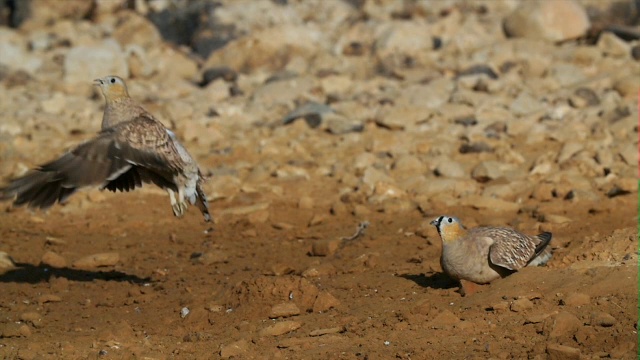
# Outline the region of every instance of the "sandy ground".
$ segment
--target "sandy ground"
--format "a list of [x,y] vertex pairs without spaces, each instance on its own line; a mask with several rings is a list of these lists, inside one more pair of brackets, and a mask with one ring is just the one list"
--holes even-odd
[[[434,209],[394,216],[373,211],[363,219],[349,214],[336,216],[323,201],[333,190],[313,181],[304,183],[288,182],[284,195],[269,208],[271,223],[248,222],[247,216],[224,213],[225,209],[241,209],[256,202],[238,197],[233,203],[213,202],[216,223],[212,228],[192,209],[182,221],[171,216],[167,198],[151,193],[106,195],[103,202],[89,204],[81,193],[68,207],[57,207],[46,213],[31,213],[22,209],[0,213],[0,234],[4,246],[19,267],[0,276],[2,291],[0,306],[3,337],[0,341],[0,358],[215,358],[234,355],[238,358],[340,358],[344,359],[515,358],[601,358],[632,359],[637,352],[637,201],[635,195],[618,196],[601,203],[576,206],[552,202],[537,205],[538,211],[555,212],[579,220],[552,227],[555,256],[546,268],[529,268],[491,284],[469,298],[458,295],[456,285],[443,275],[439,266],[440,240],[426,222],[444,211],[484,224],[509,224],[534,231],[539,224],[534,214],[502,214],[465,207]],[[69,266],[57,269],[38,264],[46,251],[53,251],[69,262],[95,253],[118,253],[118,264],[94,270],[82,270]],[[313,212],[297,207],[299,197],[309,193],[326,212],[326,218],[308,227]],[[323,242],[333,255],[321,257],[309,255],[313,242]],[[362,236],[354,240],[336,241],[351,236],[362,219],[371,223]],[[83,211],[64,211],[78,202],[86,205]],[[283,318],[269,319],[280,308]]]

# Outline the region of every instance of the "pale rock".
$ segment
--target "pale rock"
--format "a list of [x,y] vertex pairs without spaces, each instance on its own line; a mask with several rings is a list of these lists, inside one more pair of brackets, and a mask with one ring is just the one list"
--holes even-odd
[[442,310],[441,312],[434,316],[432,320],[425,325],[429,328],[440,329],[444,329],[453,327],[454,325],[458,325],[461,321],[459,317],[458,317],[449,310]]
[[94,269],[99,267],[112,266],[116,265],[120,259],[119,254],[114,252],[110,253],[101,253],[88,256],[82,258],[75,261],[72,265],[74,268],[85,269]]
[[387,106],[381,107],[376,117],[376,124],[382,127],[392,130],[402,130],[410,127],[424,120],[428,119],[429,113],[424,108],[410,105],[400,105],[391,107]]
[[476,193],[478,189],[477,181],[471,180],[462,180],[447,178],[432,178],[428,179],[424,178],[422,180],[409,190],[420,195],[432,196],[440,194],[446,194],[451,197],[464,197]]
[[342,243],[342,241],[338,239],[324,239],[320,240],[314,240],[311,247],[310,256],[329,256],[334,254],[338,249]]
[[544,221],[548,223],[555,224],[564,224],[572,222],[572,219],[569,218],[561,215],[551,214],[545,214],[544,217]]
[[237,71],[250,72],[260,69],[271,70],[278,70],[284,68],[291,59],[298,57],[307,60],[317,53],[317,48],[322,48],[324,36],[322,30],[309,23],[302,25],[281,23],[249,34],[230,41],[224,47],[213,52],[205,62],[203,69],[222,66],[227,66]]
[[[456,86],[455,82],[451,79],[446,77],[439,77],[425,84],[411,84],[401,90],[398,101],[402,104],[405,103],[423,114],[416,120],[421,120],[421,118],[426,118],[429,114],[428,110],[435,110],[444,111],[442,107],[448,103]],[[463,107],[462,111],[469,111],[468,107]]]
[[282,321],[278,322],[259,331],[259,336],[277,336],[286,334],[294,331],[301,327],[303,323],[296,321]]
[[322,119],[323,125],[322,127],[327,129],[329,133],[336,135],[340,135],[345,134],[352,132],[360,132],[364,129],[364,125],[361,121],[333,112],[324,115]]
[[405,154],[398,157],[394,162],[392,168],[393,172],[396,173],[412,174],[423,173],[426,169],[425,165],[417,156],[409,154]]
[[[200,81],[200,74],[197,62],[182,51],[163,42],[151,48],[146,50],[149,61],[154,67],[152,72],[159,74],[163,74],[170,79],[179,79],[194,83]],[[193,90],[190,87],[188,93],[192,93]]]
[[504,174],[502,170],[503,164],[496,161],[485,161],[480,163],[473,168],[471,173],[471,177],[477,181],[482,183],[497,179],[503,176]]
[[15,264],[13,260],[6,252],[1,252],[0,250],[0,271],[5,271],[10,270],[15,268]]
[[321,291],[314,302],[313,307],[313,312],[324,312],[336,307],[340,305],[340,301],[337,299],[330,293],[326,291]]
[[57,92],[53,94],[53,96],[41,102],[41,105],[44,112],[50,114],[57,115],[61,114],[67,105],[65,96],[61,93]]
[[367,185],[369,185],[372,189],[375,188],[376,184],[380,183],[384,183],[393,184],[394,182],[392,178],[384,172],[380,170],[376,169],[372,167],[368,167],[365,171],[362,177],[362,182]]
[[11,323],[0,324],[0,338],[7,338],[28,337],[31,335],[31,331],[28,325],[19,323],[9,322]]
[[417,19],[408,21],[397,21],[385,22],[377,32],[374,48],[374,52],[378,60],[386,64],[391,68],[402,67],[406,58],[411,58],[420,63],[425,54],[433,49],[433,41],[431,35],[431,29],[426,22]]
[[126,10],[118,12],[117,16],[118,16],[117,26],[112,36],[124,47],[128,45],[137,45],[150,52],[154,48],[159,47],[163,43],[161,35],[159,31],[154,24],[145,17],[140,15],[133,11]]
[[506,34],[511,37],[523,37],[533,39],[540,39],[555,42],[582,37],[590,27],[590,21],[584,8],[577,2],[573,0],[556,0],[554,1],[529,1],[521,2],[517,8],[505,18],[503,24]]
[[623,97],[627,99],[634,99],[637,95],[638,89],[638,85],[640,82],[640,76],[634,74],[631,75],[622,77],[615,81],[613,88],[616,91]]
[[597,46],[605,55],[615,57],[628,57],[630,53],[630,45],[626,42],[621,39],[611,32],[607,31],[603,31],[600,35],[598,39]]
[[114,39],[103,40],[101,44],[76,46],[70,49],[67,53],[64,59],[64,80],[68,83],[84,83],[87,87],[91,85],[90,81],[94,79],[102,77],[106,74],[115,74],[126,79],[129,75],[129,71],[125,55],[120,46]]
[[242,358],[248,354],[249,348],[249,343],[246,339],[242,339],[225,345],[221,345],[220,354],[221,359],[237,358]]
[[65,268],[67,265],[65,258],[60,255],[56,253],[51,251],[46,251],[43,255],[41,259],[41,264],[55,268]]
[[520,312],[532,309],[534,305],[532,301],[526,298],[521,298],[513,301],[510,305],[510,310],[514,312]]
[[25,71],[30,74],[34,74],[42,65],[42,60],[37,57],[28,54],[25,44],[25,40],[16,32],[6,27],[0,27],[0,55],[0,65],[4,65],[12,69],[19,69]]
[[449,158],[446,158],[439,161],[434,170],[435,175],[446,178],[460,179],[468,177],[464,168],[460,163]]
[[272,306],[269,318],[283,318],[300,315],[301,311],[295,303],[291,302],[282,303]]
[[521,206],[520,204],[500,199],[479,195],[472,195],[465,198],[461,199],[461,204],[467,205],[477,209],[484,209],[488,210],[497,211],[511,212],[519,210]]
[[289,106],[293,105],[294,101],[302,95],[309,93],[316,85],[316,80],[307,76],[302,76],[268,82],[257,88],[250,97],[250,105],[259,109],[271,108],[275,106],[285,105]]
[[354,169],[359,170],[363,170],[368,168],[375,164],[378,159],[375,155],[369,152],[364,152],[359,154],[354,158],[353,165]]
[[597,312],[591,314],[591,325],[595,325],[603,327],[610,327],[616,324],[616,319],[611,315],[607,313],[603,312]]
[[548,344],[547,347],[548,360],[577,360],[581,359],[581,352],[579,348],[572,347],[564,345],[556,344]]
[[285,165],[280,168],[276,170],[274,174],[276,178],[286,181],[305,180],[310,180],[310,176],[307,170],[303,168],[291,165]]
[[584,69],[573,64],[559,62],[551,65],[547,75],[556,82],[562,87],[567,87],[574,86],[579,83],[583,82],[586,78],[585,74]]
[[208,266],[214,264],[220,263],[224,263],[228,261],[229,257],[228,253],[222,250],[214,250],[212,251],[208,251],[203,253],[196,257],[192,258],[192,262],[198,264]]
[[308,210],[314,208],[315,203],[314,199],[308,196],[304,195],[305,196],[301,196],[299,200],[297,205],[299,209],[304,209]]
[[549,338],[570,337],[574,335],[578,328],[582,326],[583,324],[576,316],[570,313],[565,311],[561,311],[556,315],[545,320],[545,328]]
[[557,162],[561,164],[565,162],[584,149],[584,144],[579,142],[569,142],[564,144],[558,154]]
[[545,106],[537,99],[527,92],[521,92],[511,103],[509,108],[512,113],[517,116],[523,116],[528,115],[533,113],[537,113],[545,110]]
[[139,78],[146,78],[151,76],[155,70],[154,64],[149,61],[147,54],[144,48],[136,44],[130,44],[125,47],[125,55],[127,59],[127,63],[132,77]]

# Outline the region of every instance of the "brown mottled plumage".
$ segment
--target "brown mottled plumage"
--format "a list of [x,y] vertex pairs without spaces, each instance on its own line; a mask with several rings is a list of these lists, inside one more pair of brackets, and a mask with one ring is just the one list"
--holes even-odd
[[12,181],[8,186],[0,189],[0,200],[15,199],[14,206],[27,205],[32,208],[46,209],[58,202],[63,202],[78,189],[82,187],[96,185],[114,192],[132,190],[144,183],[153,183],[167,191],[170,197],[174,215],[179,217],[183,215],[187,207],[187,201],[198,206],[207,221],[211,220],[205,195],[200,186],[203,179],[196,163],[183,146],[179,143],[174,134],[130,98],[124,80],[115,76],[108,76],[93,82],[101,88],[106,101],[101,130],[93,139],[81,144],[56,160],[43,165],[21,177]]
[[454,279],[461,281],[464,293],[471,293],[464,289],[467,284],[463,281],[468,281],[478,284],[486,284],[498,278],[506,276],[526,266],[533,266],[544,265],[551,257],[551,251],[548,245],[552,237],[551,233],[545,232],[534,237],[522,234],[511,228],[481,227],[467,230],[456,217],[441,216],[431,222],[437,229],[442,241],[442,247],[441,263],[443,270]]

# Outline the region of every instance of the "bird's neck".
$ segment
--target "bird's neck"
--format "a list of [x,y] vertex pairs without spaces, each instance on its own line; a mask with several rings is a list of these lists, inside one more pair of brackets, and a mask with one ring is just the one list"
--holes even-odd
[[107,99],[102,122],[102,129],[110,128],[119,123],[133,120],[143,114],[147,114],[146,110],[137,104],[129,97],[122,97],[114,99]]

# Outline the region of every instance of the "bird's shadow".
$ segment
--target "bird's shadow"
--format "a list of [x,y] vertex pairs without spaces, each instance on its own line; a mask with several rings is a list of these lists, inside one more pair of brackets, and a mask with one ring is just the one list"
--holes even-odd
[[0,283],[25,283],[34,284],[42,282],[47,282],[52,277],[56,277],[65,278],[72,281],[87,282],[97,280],[125,282],[139,284],[152,282],[149,277],[143,278],[118,271],[95,271],[75,269],[65,267],[63,268],[54,268],[42,265],[34,265],[26,263],[16,263],[16,268],[7,271],[0,275]]
[[437,272],[429,275],[421,274],[403,274],[397,275],[403,278],[414,282],[421,287],[437,289],[448,289],[458,287],[459,285],[456,281],[447,276],[446,274]]

